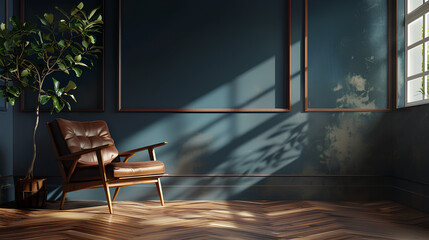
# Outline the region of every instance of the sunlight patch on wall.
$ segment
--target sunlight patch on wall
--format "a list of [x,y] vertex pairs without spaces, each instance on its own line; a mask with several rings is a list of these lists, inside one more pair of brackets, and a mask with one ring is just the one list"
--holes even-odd
[[275,94],[273,94],[275,87],[275,57],[273,56],[238,76],[229,82],[215,89],[194,101],[184,106],[184,108],[275,108]]
[[[291,64],[291,105],[294,105],[300,101],[301,97],[301,90],[300,92],[301,86],[300,87],[301,82],[301,77],[300,72],[301,74],[300,64]],[[294,43],[293,43],[291,47],[291,56],[294,56],[294,61],[292,62],[300,63],[301,59],[301,53],[300,55],[301,47],[301,43],[302,42],[298,41]]]

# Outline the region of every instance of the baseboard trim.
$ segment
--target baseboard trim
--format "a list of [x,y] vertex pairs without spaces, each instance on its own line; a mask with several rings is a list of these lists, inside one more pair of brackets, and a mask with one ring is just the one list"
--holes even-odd
[[166,177],[219,177],[294,177],[296,178],[301,177],[305,178],[306,177],[385,177],[387,176],[379,175],[329,175],[323,174],[317,175],[293,174],[295,175],[289,174],[170,174],[165,176]]
[[429,186],[429,183],[419,181],[406,178],[401,177],[391,176],[391,177],[395,179],[409,182],[421,185],[424,185]]
[[6,175],[8,176],[0,176],[0,180],[9,178],[13,178],[15,176],[11,175]]

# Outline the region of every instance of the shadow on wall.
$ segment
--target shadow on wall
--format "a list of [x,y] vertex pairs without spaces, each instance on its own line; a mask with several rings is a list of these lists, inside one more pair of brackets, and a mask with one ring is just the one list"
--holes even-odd
[[[229,114],[218,117],[185,135],[178,134],[177,139],[171,142],[168,150],[160,152],[161,160],[167,159],[166,165],[169,174],[265,174],[269,175],[284,174],[378,174],[385,171],[385,159],[389,159],[387,148],[379,148],[389,130],[389,125],[383,122],[383,113],[297,113],[293,114],[265,114],[254,116],[249,120],[249,114]],[[165,194],[170,199],[239,199],[250,187],[260,184],[265,186],[264,178],[248,178],[244,177],[230,178],[208,177],[204,178],[164,178],[164,186],[169,186]],[[152,197],[154,192],[126,191],[119,199],[146,199]],[[178,125],[176,129],[186,129],[185,125]],[[277,184],[286,184],[281,181]],[[291,184],[300,184],[299,181]],[[187,125],[193,125],[189,121]]]

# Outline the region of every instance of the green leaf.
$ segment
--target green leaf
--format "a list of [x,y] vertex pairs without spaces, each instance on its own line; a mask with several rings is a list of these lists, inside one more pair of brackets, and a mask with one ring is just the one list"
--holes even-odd
[[74,64],[81,66],[88,68],[90,67],[86,64],[82,62],[77,62]]
[[90,35],[88,36],[91,43],[94,44],[96,43],[96,37],[92,35]]
[[26,76],[30,75],[30,71],[28,69],[24,69],[21,73],[21,77],[28,77]]
[[83,31],[83,25],[79,23],[75,23],[71,24],[71,27],[76,28],[77,28],[82,31]]
[[67,55],[66,58],[70,63],[74,63],[74,60],[72,56],[71,55]]
[[55,9],[62,13],[63,15],[69,19],[70,18],[66,12],[62,9],[57,6],[55,6]]
[[59,69],[67,74],[69,74],[69,72],[64,64],[60,63],[58,65]]
[[45,19],[38,17],[41,23],[46,26],[49,26],[49,24]]
[[88,19],[91,19],[97,11],[99,8],[96,8],[92,10],[88,17]]
[[82,10],[84,6],[83,2],[81,2],[75,7],[78,8],[80,10]]
[[70,15],[73,16],[80,10],[76,8],[75,8],[71,11]]
[[56,95],[59,96],[61,95],[59,93],[60,89],[60,82],[58,81],[54,78],[52,78],[54,85],[54,90]]
[[74,59],[76,63],[80,62],[82,60],[82,56],[80,54],[76,56],[75,55]]
[[40,39],[40,40],[43,44],[43,40],[41,31],[38,31],[38,35]]
[[7,100],[13,107],[15,103],[15,98],[11,97],[8,97]]
[[63,48],[65,47],[65,43],[64,40],[60,40],[58,43],[58,47],[59,45],[62,49]]
[[23,77],[22,82],[23,80],[23,86],[26,87],[28,86],[28,78],[27,77]]
[[83,71],[82,70],[78,68],[73,66],[72,69],[73,70],[75,71],[77,77],[80,77],[82,75]]
[[18,87],[14,86],[10,86],[7,90],[7,92],[11,94],[16,97],[20,97],[19,96],[21,93],[21,89]]
[[82,46],[86,49],[89,47],[89,43],[87,41],[83,40],[82,42]]
[[13,16],[9,19],[11,24],[13,28],[20,29],[22,25],[20,19],[17,17],[15,16]]
[[6,28],[6,27],[5,23],[1,23],[0,25],[0,29],[3,30],[7,29]]
[[54,16],[55,15],[46,13],[45,12],[44,17],[50,25],[51,23],[52,25],[54,18]]
[[49,53],[53,54],[55,51],[56,50],[52,47],[48,47],[47,49],[46,47],[46,51]]
[[43,106],[44,105],[52,98],[48,95],[41,95],[40,98],[40,102]]
[[30,45],[32,49],[32,50],[36,51],[36,52],[41,50],[41,48],[39,48],[36,44],[32,43],[30,43]]
[[51,37],[49,33],[43,33],[42,35],[43,39],[48,41],[52,41]]
[[60,112],[63,108],[63,106],[61,106],[57,98],[58,97],[52,96],[53,105],[56,112]]
[[67,106],[68,110],[71,111],[71,107],[70,103],[66,102],[68,101],[63,100],[63,101]]
[[75,99],[74,95],[70,94],[65,94],[74,100],[74,102],[77,102],[76,97]]
[[74,55],[77,55],[81,54],[81,51],[77,48],[71,45],[70,47]]
[[83,9],[84,5],[81,1],[71,12],[71,14],[72,16],[76,14],[78,12]]
[[69,81],[67,85],[64,90],[65,93],[69,92],[67,91],[73,90],[77,88],[76,84],[72,81]]

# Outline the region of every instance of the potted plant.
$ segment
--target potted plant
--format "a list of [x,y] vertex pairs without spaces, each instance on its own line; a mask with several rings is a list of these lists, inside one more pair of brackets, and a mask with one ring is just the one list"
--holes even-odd
[[[46,13],[42,17],[38,17],[41,23],[22,22],[16,17],[9,18],[13,29],[9,29],[4,23],[0,23],[0,80],[5,83],[0,88],[0,97],[4,97],[9,104],[14,105],[16,98],[20,97],[24,89],[32,90],[37,94],[36,103],[36,117],[33,132],[33,154],[31,163],[24,179],[19,180],[15,187],[18,205],[35,202],[37,206],[22,206],[25,207],[39,207],[45,203],[40,201],[40,198],[46,198],[46,186],[43,180],[35,180],[33,172],[36,155],[36,134],[39,122],[40,105],[51,103],[51,112],[59,112],[66,108],[71,111],[70,101],[77,101],[71,91],[77,88],[76,82],[70,81],[65,85],[51,76],[54,72],[60,72],[65,75],[74,74],[79,77],[83,74],[83,68],[90,68],[93,64],[92,59],[101,53],[101,47],[97,45],[96,35],[102,31],[103,20],[98,8],[94,9],[87,13],[83,10],[84,4],[80,3],[67,12],[55,6],[62,17],[57,18],[54,14]],[[48,88],[43,84],[47,81],[53,81],[53,88]],[[44,193],[34,194],[36,188],[45,189]],[[36,195],[33,200],[25,200],[26,195]],[[26,186],[19,186],[22,182]]]

